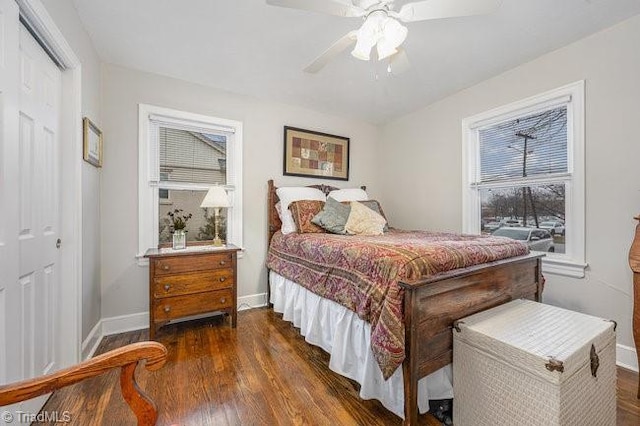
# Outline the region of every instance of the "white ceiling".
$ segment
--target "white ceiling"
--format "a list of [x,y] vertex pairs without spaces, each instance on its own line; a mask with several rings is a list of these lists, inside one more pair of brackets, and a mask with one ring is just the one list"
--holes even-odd
[[[412,65],[409,71],[399,76],[388,75],[381,63],[356,60],[346,51],[317,74],[306,74],[301,70],[338,38],[361,25],[360,18],[344,18],[266,5],[264,0],[73,0],[84,24],[102,61],[173,77],[264,99],[273,100],[378,123],[383,123],[424,106],[508,69],[640,13],[640,0],[503,0],[501,7],[491,15],[409,23],[409,34],[404,46]],[[396,0],[396,5],[405,4],[408,0]]]

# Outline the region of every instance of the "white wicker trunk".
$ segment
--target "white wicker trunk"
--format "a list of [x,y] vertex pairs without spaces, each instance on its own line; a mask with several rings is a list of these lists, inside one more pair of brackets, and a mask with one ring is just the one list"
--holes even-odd
[[[616,379],[614,323],[600,318],[526,300],[517,300],[457,321],[453,332],[454,340],[453,358],[454,422],[455,426],[513,426],[520,425],[543,426],[616,426]],[[599,364],[593,377],[591,368]]]

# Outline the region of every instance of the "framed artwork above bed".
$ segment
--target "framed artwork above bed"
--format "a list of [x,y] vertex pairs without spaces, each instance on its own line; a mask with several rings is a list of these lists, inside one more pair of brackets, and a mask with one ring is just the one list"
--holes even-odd
[[339,180],[349,180],[349,148],[350,138],[286,126],[284,126],[284,151],[283,174],[287,175]]

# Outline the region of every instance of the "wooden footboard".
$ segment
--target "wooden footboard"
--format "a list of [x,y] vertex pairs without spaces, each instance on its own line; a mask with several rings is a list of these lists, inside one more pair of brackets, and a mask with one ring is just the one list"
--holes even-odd
[[405,304],[404,308],[406,356],[403,366],[405,406],[405,425],[416,425],[418,420],[417,397],[417,386],[418,380],[452,362],[452,331],[455,321],[480,311],[485,310],[518,298],[525,298],[539,301],[543,288],[543,278],[541,272],[541,258],[545,254],[530,254],[530,255],[507,259],[467,268],[450,271],[412,282],[399,283],[405,290]]

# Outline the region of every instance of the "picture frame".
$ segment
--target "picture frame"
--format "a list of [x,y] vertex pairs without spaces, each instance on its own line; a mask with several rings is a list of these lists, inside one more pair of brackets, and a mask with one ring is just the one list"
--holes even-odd
[[103,135],[101,130],[88,118],[84,116],[83,121],[83,159],[98,168],[102,167],[103,145]]
[[338,180],[349,180],[349,160],[350,138],[287,126],[284,126],[284,152],[283,175]]

